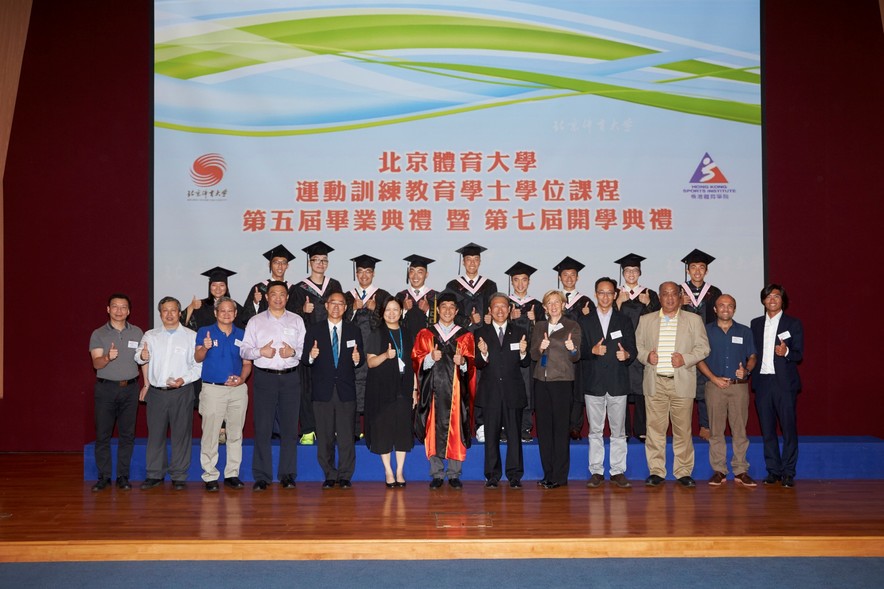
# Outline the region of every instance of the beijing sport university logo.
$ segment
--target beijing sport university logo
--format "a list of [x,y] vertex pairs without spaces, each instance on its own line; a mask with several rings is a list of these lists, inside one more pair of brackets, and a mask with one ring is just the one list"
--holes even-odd
[[225,159],[219,153],[208,153],[195,159],[191,166],[190,177],[195,186],[188,190],[186,196],[188,201],[223,201],[227,199],[227,189],[218,185],[223,180],[227,167]]
[[192,165],[190,175],[195,185],[204,188],[212,187],[220,183],[223,178],[226,171],[226,163],[224,159],[220,154],[214,153],[210,153],[201,156],[195,159]]
[[683,189],[683,193],[690,195],[692,200],[711,200],[728,199],[737,192],[730,187],[727,179],[717,163],[707,152],[702,157],[689,182],[689,186]]

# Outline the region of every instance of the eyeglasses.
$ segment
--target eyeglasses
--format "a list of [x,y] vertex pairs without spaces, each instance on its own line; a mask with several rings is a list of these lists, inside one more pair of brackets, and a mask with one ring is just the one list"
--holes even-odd
[[313,263],[320,264],[328,265],[329,261],[326,257],[325,259],[319,258],[311,258],[311,260],[309,260]]
[[614,296],[615,293],[612,291],[596,291],[597,296]]
[[346,306],[346,303],[345,302],[335,301],[329,301],[327,304],[331,306],[342,306],[340,307]]

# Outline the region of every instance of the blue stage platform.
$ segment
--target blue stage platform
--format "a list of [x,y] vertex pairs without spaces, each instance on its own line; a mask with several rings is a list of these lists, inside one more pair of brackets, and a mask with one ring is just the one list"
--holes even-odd
[[[884,479],[884,440],[870,436],[858,437],[801,437],[799,445],[798,479]],[[379,456],[370,453],[364,443],[358,443],[354,481],[383,481],[383,469]],[[325,478],[317,463],[315,446],[299,446],[297,481],[321,481]],[[575,481],[586,480],[588,476],[588,444],[585,439],[571,444],[570,479]],[[648,473],[643,444],[631,439],[628,445],[627,476],[633,480],[645,479]],[[412,481],[428,480],[428,465],[423,446],[416,445],[406,460],[406,479]],[[462,480],[483,480],[484,445],[474,442],[465,460]],[[537,441],[523,445],[525,480],[538,480],[542,477]],[[712,474],[708,459],[708,443],[695,437],[695,466],[693,477],[700,481],[708,479]],[[760,480],[766,476],[760,437],[751,437],[748,455],[750,476]],[[146,465],[145,460],[146,440],[137,438],[132,460],[130,478],[135,481],[145,479]],[[253,481],[251,470],[253,444],[251,438],[244,441],[240,477],[245,481]],[[94,444],[90,443],[84,446],[84,480],[94,480],[98,477],[94,457]],[[193,440],[192,459],[188,480],[200,482],[199,440]],[[225,446],[220,446],[219,469],[222,473],[226,457]],[[672,461],[671,441],[667,450],[667,464],[671,469]],[[278,442],[273,443],[274,466],[278,460]],[[111,444],[115,462],[117,446],[115,438]]]

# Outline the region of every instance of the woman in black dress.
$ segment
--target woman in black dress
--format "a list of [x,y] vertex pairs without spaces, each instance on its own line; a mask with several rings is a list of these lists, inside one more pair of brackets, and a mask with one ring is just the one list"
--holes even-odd
[[[413,422],[413,411],[418,399],[417,381],[413,369],[411,359],[413,336],[400,327],[402,302],[392,297],[383,302],[383,323],[370,334],[366,346],[368,370],[365,403],[366,431],[366,442],[371,452],[380,455],[385,469],[385,480],[387,488],[405,487],[406,483],[403,472],[406,454],[414,445]],[[396,456],[396,474],[392,471],[391,454],[395,448]]]

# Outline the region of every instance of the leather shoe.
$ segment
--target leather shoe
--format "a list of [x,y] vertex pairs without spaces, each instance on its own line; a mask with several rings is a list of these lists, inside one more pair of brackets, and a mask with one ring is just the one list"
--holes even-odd
[[763,483],[766,485],[771,485],[776,484],[776,483],[781,481],[781,477],[778,475],[774,475],[776,474],[769,473],[767,477],[764,479]]
[[545,489],[555,489],[560,487],[560,484],[556,482],[547,480],[542,486]]
[[333,488],[335,484],[335,480],[330,479],[326,479],[322,484],[322,489],[331,489]]
[[594,473],[590,478],[586,484],[587,488],[598,488],[604,482],[604,478],[602,474]]
[[574,428],[569,431],[569,436],[570,434],[571,439],[576,441],[581,439],[581,430],[579,429]]
[[217,480],[215,481],[209,481],[205,483],[205,487],[206,491],[211,492],[218,492],[220,488],[218,481]]
[[710,440],[711,436],[711,432],[709,428],[705,427],[700,427],[699,430],[698,434],[700,438],[706,441]]
[[186,485],[186,481],[172,481],[173,490],[179,491],[187,489]]
[[537,483],[538,486],[543,487],[549,482],[548,480],[544,478],[545,479],[538,480]]
[[521,481],[516,479],[509,480],[509,484],[510,488],[515,489],[521,489],[522,485]]
[[254,483],[253,487],[253,491],[258,492],[262,492],[267,490],[268,486],[268,482],[263,480],[259,480]]
[[449,478],[448,482],[451,488],[459,490],[463,488],[463,484],[460,480],[459,478]]
[[241,489],[244,487],[244,483],[237,477],[229,477],[224,479],[225,486],[235,489]]
[[716,471],[713,475],[708,482],[709,485],[714,486],[719,486],[727,482],[726,474],[718,471]]
[[339,485],[341,489],[351,489],[352,487],[351,481],[348,479],[339,479],[338,481],[338,485]]
[[132,488],[128,476],[119,476],[116,480],[116,484],[119,490],[131,490]]
[[737,484],[742,485],[748,487],[756,487],[757,485],[756,481],[751,478],[746,471],[737,475],[735,475],[734,479]]
[[97,482],[93,485],[91,490],[94,492],[98,492],[103,490],[109,486],[111,482],[109,478],[102,478],[97,480]]
[[151,489],[162,484],[164,479],[150,478],[146,478],[140,486],[140,490],[146,490]]
[[498,481],[490,480],[486,480],[484,487],[490,489],[494,489],[498,488]]
[[661,485],[665,480],[664,478],[654,474],[651,474],[645,481],[645,485],[651,487],[655,487]]
[[695,480],[690,476],[678,477],[677,481],[682,487],[687,488],[692,488],[696,487]]
[[443,485],[443,479],[439,478],[433,478],[431,482],[429,484],[429,488],[432,489],[438,489],[442,487]]
[[280,483],[283,489],[292,489],[296,487],[296,483],[291,475],[284,475],[280,481]]
[[783,488],[791,488],[795,486],[794,476],[790,475],[783,475],[781,483]]
[[623,473],[619,473],[610,477],[611,482],[620,488],[630,488],[631,484]]

